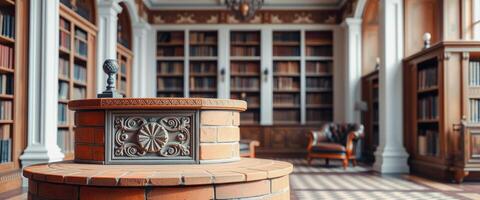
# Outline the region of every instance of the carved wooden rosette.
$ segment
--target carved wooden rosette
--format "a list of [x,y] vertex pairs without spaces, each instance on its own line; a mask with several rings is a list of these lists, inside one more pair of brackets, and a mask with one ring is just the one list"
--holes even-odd
[[163,110],[151,111],[111,111],[107,112],[107,127],[106,134],[107,138],[106,159],[106,163],[117,164],[138,162],[139,160],[151,163],[198,163],[198,130],[198,112],[194,111],[167,111]]

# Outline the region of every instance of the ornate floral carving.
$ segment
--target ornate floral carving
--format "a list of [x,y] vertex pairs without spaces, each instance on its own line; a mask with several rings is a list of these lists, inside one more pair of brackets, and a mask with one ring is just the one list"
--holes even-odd
[[154,113],[147,112],[138,117],[138,112],[134,115],[126,113],[118,113],[110,114],[109,118],[113,120],[112,133],[106,133],[112,135],[112,155],[111,160],[141,160],[145,159],[150,160],[170,160],[191,158],[192,161],[195,157],[195,142],[196,140],[194,127],[195,115],[194,111],[174,113],[163,111],[158,111]]
[[138,141],[139,145],[143,148],[144,151],[151,152],[159,152],[161,148],[165,145],[168,139],[168,134],[164,127],[155,122],[151,122],[142,126],[140,130],[138,132]]

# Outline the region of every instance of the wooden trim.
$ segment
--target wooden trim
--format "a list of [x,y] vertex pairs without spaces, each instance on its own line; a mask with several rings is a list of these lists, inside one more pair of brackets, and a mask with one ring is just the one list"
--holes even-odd
[[87,27],[85,29],[91,34],[96,35],[96,34],[98,30],[96,26],[91,22],[87,20],[70,9],[64,5],[62,4],[60,4],[60,16],[63,17],[69,21],[74,21],[78,24],[83,27]]

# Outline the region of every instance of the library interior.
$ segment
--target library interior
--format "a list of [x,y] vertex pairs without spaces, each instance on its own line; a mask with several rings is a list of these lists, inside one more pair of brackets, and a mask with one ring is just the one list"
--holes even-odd
[[0,0],[0,199],[293,199],[480,199],[480,0],[166,0]]

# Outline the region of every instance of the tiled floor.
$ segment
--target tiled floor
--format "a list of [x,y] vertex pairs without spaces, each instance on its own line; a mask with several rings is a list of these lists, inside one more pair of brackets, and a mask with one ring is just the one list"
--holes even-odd
[[385,200],[395,199],[402,200],[427,200],[480,199],[480,182],[467,182],[461,185],[453,184],[441,183],[410,175],[396,176],[381,176],[373,171],[368,167],[356,166],[358,167],[350,167],[345,171],[341,166],[340,162],[331,162],[330,167],[325,166],[323,160],[314,160],[312,166],[307,166],[305,159],[288,159],[284,160],[294,164],[294,171],[290,177],[292,199],[305,200],[312,199],[316,200],[323,199],[333,199],[338,200],[343,199],[366,200],[378,199]]
[[[339,200],[349,199],[356,200],[373,200],[377,199],[384,200],[432,200],[471,199],[480,200],[480,182],[467,182],[460,185],[438,182],[410,175],[396,176],[381,176],[373,171],[368,167],[361,166],[353,167],[349,167],[346,171],[340,166],[340,162],[330,161],[331,165],[326,167],[323,160],[314,160],[312,166],[307,166],[305,159],[282,159],[294,164],[294,171],[290,177],[292,200],[326,200],[330,199]],[[26,199],[26,194],[19,190],[0,195],[0,199]]]

